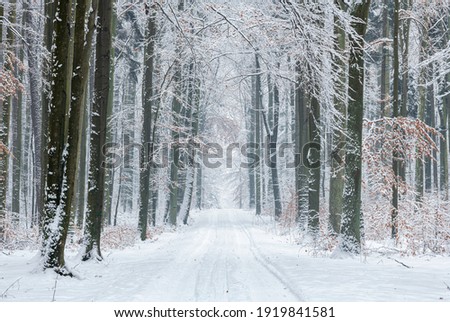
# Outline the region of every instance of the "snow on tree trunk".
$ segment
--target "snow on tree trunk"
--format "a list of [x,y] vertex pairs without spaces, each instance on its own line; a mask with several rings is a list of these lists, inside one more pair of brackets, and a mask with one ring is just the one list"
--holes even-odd
[[342,238],[340,248],[347,252],[359,253],[361,248],[361,199],[362,177],[362,135],[364,103],[364,37],[366,30],[370,4],[370,0],[364,0],[354,5],[352,16],[359,20],[352,23],[358,36],[350,35],[349,41],[351,48],[349,62],[349,96],[347,129],[348,127],[345,162],[345,175],[346,181],[344,193],[344,215],[341,228]]
[[143,125],[142,142],[145,148],[141,151],[140,193],[140,203],[139,220],[138,224],[141,240],[145,240],[147,233],[148,216],[149,212],[151,178],[150,175],[153,174],[151,170],[152,166],[154,140],[152,137],[153,97],[154,51],[156,31],[156,5],[147,8],[149,16],[147,19],[146,40],[147,44],[145,48],[144,59],[144,64],[145,68],[143,86]]
[[255,197],[256,215],[261,215],[262,206],[261,183],[261,170],[262,166],[261,157],[261,146],[260,146],[262,142],[261,137],[261,122],[262,100],[260,68],[260,64],[258,54],[256,54],[255,57],[256,66],[255,75],[255,107],[254,105],[255,113],[255,153],[257,158],[255,166]]
[[112,20],[114,3],[110,1],[99,1],[97,24],[95,84],[92,110],[91,115],[91,142],[88,190],[88,203],[86,217],[86,223],[84,237],[84,248],[82,256],[83,260],[87,260],[91,259],[102,260],[102,256],[100,248],[100,239],[103,216],[104,206],[105,156],[102,152],[106,142],[107,128],[107,113],[109,96],[112,38]]
[[340,234],[341,221],[343,210],[343,198],[345,182],[345,152],[347,105],[347,76],[345,56],[346,44],[346,33],[339,19],[335,18],[335,33],[337,38],[335,45],[337,51],[336,66],[336,71],[339,76],[335,85],[336,90],[334,101],[335,107],[333,136],[332,136],[330,180],[329,207],[329,220],[333,233]]
[[48,110],[47,153],[46,189],[45,194],[43,228],[43,241],[42,252],[44,268],[51,268],[63,275],[70,274],[65,267],[64,251],[71,214],[64,211],[67,193],[67,188],[65,174],[67,162],[67,124],[70,111],[72,75],[73,36],[69,27],[72,23],[72,0],[57,2],[54,26],[54,36],[52,41],[51,80],[51,94],[50,105]]
[[80,177],[79,164],[81,153],[81,140],[84,130],[82,127],[86,107],[87,87],[89,75],[89,63],[91,54],[93,35],[95,27],[95,20],[97,13],[98,0],[77,0],[74,36],[74,58],[73,69],[72,92],[72,98],[68,128],[68,141],[67,178],[67,184],[69,188],[66,198],[65,207],[64,211],[74,215],[76,207],[76,195],[79,190],[77,182],[82,182]]

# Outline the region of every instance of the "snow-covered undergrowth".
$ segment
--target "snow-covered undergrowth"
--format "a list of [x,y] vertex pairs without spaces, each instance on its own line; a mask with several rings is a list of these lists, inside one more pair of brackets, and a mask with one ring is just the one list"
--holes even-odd
[[[5,222],[5,239],[0,242],[0,250],[4,252],[9,253],[19,250],[38,250],[40,246],[40,240],[38,226],[30,227],[25,227],[18,222],[20,221],[10,220],[8,216]],[[102,248],[106,250],[121,249],[134,246],[138,238],[138,232],[137,225],[125,224],[114,226],[105,226],[102,232],[101,238]],[[69,231],[66,247],[70,250],[75,250],[79,249],[83,238],[82,230],[72,226]],[[166,229],[162,226],[149,227],[147,234],[147,239],[151,240],[155,238]]]
[[[403,256],[441,255],[446,256],[450,255],[450,204],[439,200],[432,196],[426,196],[421,208],[417,208],[415,201],[402,200],[401,207],[398,218],[398,237],[395,241],[391,237],[392,222],[390,200],[385,196],[375,196],[363,203],[362,253],[366,254],[379,253],[396,253]],[[339,243],[339,239],[331,230],[329,223],[329,213],[324,206],[319,213],[320,229],[317,239],[313,240],[306,229],[300,229],[296,217],[295,199],[293,198],[285,207],[279,222],[275,223],[269,216],[265,217],[272,223],[268,226],[274,234],[289,236],[291,241],[316,253],[327,256],[335,251]],[[273,213],[273,208],[265,206],[264,213],[268,214]],[[414,196],[409,195],[410,199]]]

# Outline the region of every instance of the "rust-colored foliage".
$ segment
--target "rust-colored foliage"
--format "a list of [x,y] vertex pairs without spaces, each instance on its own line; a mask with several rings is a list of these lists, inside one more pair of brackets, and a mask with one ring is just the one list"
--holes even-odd
[[408,160],[422,159],[426,157],[433,157],[433,151],[439,149],[432,137],[435,136],[439,137],[440,133],[435,129],[427,125],[421,120],[404,117],[388,118],[387,117],[371,121],[365,120],[364,125],[367,132],[364,137],[362,157],[367,167],[368,179],[371,185],[371,190],[386,196],[391,196],[393,185],[396,185],[401,193],[406,193],[407,188],[405,182],[399,178],[394,176],[392,165],[392,158],[395,153],[398,157],[400,162],[405,162]]
[[16,66],[20,70],[24,69],[22,62],[15,56],[13,52],[7,50],[5,57],[5,62],[3,67],[0,71],[0,102],[4,101],[6,98],[16,94],[16,93],[20,91],[24,92],[24,86],[16,76],[14,71]]

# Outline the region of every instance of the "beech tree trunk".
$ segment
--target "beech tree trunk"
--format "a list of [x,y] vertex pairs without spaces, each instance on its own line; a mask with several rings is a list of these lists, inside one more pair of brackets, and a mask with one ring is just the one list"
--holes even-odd
[[256,215],[261,215],[262,206],[261,185],[261,134],[261,110],[262,98],[261,87],[260,66],[258,54],[256,54],[255,57],[256,66],[255,87],[255,107],[254,105],[255,113],[255,152],[257,159],[255,165],[255,197]]
[[84,129],[82,129],[83,122],[86,106],[87,86],[89,77],[89,63],[91,54],[93,35],[95,27],[95,21],[97,13],[98,0],[77,0],[76,6],[74,36],[74,53],[73,64],[72,97],[68,129],[67,159],[66,180],[68,188],[64,211],[67,213],[75,214],[76,205],[75,201],[78,188],[77,180],[80,181],[80,173],[78,165],[80,161],[81,139]]
[[306,96],[300,76],[300,62],[297,62],[296,70],[297,78],[297,82],[295,92],[295,139],[296,155],[295,160],[296,168],[295,166],[297,210],[297,216],[296,218],[301,228],[305,228],[308,216],[309,202],[309,188],[308,184],[309,176],[309,172],[304,161],[305,156],[304,153],[304,148],[309,140],[309,128],[307,102]]
[[362,177],[362,137],[364,102],[364,45],[363,41],[367,26],[368,16],[370,4],[370,0],[364,0],[354,6],[352,16],[361,21],[353,22],[353,26],[360,38],[355,38],[350,35],[349,40],[351,48],[349,62],[349,79],[348,83],[349,87],[348,121],[347,126],[348,131],[345,160],[346,164],[345,169],[345,175],[346,181],[344,193],[344,215],[341,228],[342,239],[340,247],[346,252],[359,253],[361,249],[361,199]]
[[280,219],[282,212],[281,195],[280,190],[278,170],[277,154],[278,152],[277,148],[279,127],[279,119],[280,99],[279,90],[277,84],[274,84],[273,91],[273,98],[274,102],[272,124],[273,122],[272,131],[269,141],[270,168],[271,172],[272,186],[274,201],[274,211],[275,219],[278,220]]
[[320,193],[321,162],[320,160],[321,156],[320,123],[320,104],[316,96],[318,93],[311,95],[310,102],[310,109],[308,117],[309,119],[309,133],[310,141],[308,150],[303,152],[308,154],[304,156],[304,160],[308,160],[307,166],[309,171],[308,192],[308,231],[315,238],[317,237],[319,230]]
[[33,12],[28,2],[24,2],[25,20],[25,38],[29,46],[26,47],[27,58],[28,62],[28,68],[29,86],[28,90],[30,99],[30,106],[33,147],[33,159],[34,163],[33,178],[33,192],[34,198],[31,217],[32,216],[31,224],[33,225],[37,224],[40,216],[39,211],[43,196],[42,192],[41,178],[42,158],[42,129],[41,131],[42,122],[40,112],[40,95],[39,91],[41,84],[41,74],[39,70],[38,51],[38,40],[29,30],[36,30],[37,26],[33,18]]
[[341,225],[341,221],[343,210],[343,198],[345,182],[345,153],[347,105],[347,65],[344,59],[346,47],[346,34],[339,21],[335,18],[335,33],[337,37],[335,48],[342,57],[336,59],[336,68],[338,68],[339,79],[336,85],[336,95],[334,99],[336,114],[334,117],[334,127],[332,136],[331,155],[330,166],[331,164],[330,175],[329,210],[330,214],[329,219],[333,233],[339,234]]
[[112,43],[112,20],[114,1],[99,1],[97,24],[96,52],[95,69],[95,79],[93,103],[91,114],[91,139],[90,160],[88,190],[88,203],[86,217],[86,223],[84,235],[84,247],[82,259],[87,260],[91,259],[102,260],[102,256],[100,248],[100,238],[104,207],[104,200],[105,196],[104,192],[105,172],[105,157],[102,150],[106,142],[107,130],[107,111],[110,97],[109,92]]
[[139,220],[138,224],[141,240],[145,240],[147,234],[148,216],[149,212],[151,177],[150,177],[153,159],[153,152],[154,140],[152,136],[152,122],[153,115],[152,111],[153,107],[153,95],[154,53],[154,49],[156,30],[156,5],[147,8],[149,17],[147,18],[146,37],[146,43],[144,57],[144,64],[145,68],[143,86],[143,116],[144,120],[142,138],[142,143],[145,148],[141,150],[140,197],[140,203]]
[[[399,21],[400,1],[396,0],[394,2],[394,28],[393,33],[394,37],[393,46],[393,95],[393,117],[395,118],[400,116],[399,111],[399,70],[400,65],[399,58]],[[400,177],[401,157],[397,151],[394,150],[392,166],[393,164],[393,171],[395,179],[392,189],[392,199],[391,222],[391,238],[396,239],[398,235],[398,224],[397,219],[398,213],[399,193],[398,189],[401,178]],[[394,131],[398,131],[400,129],[393,129]]]
[[72,17],[72,0],[58,2],[56,8],[56,15],[60,18],[54,20],[54,36],[52,42],[51,77],[51,93],[50,106],[48,110],[47,153],[46,191],[45,195],[43,229],[43,242],[42,251],[44,268],[51,268],[63,275],[71,275],[65,266],[64,251],[70,219],[70,213],[65,212],[66,193],[67,185],[65,178],[65,174],[67,162],[67,137],[68,131],[67,127],[71,98],[73,52]]
[[[6,97],[4,101],[0,101],[0,172],[0,240],[4,240],[4,232],[6,216],[6,212],[8,177],[8,152],[7,147],[9,135],[9,129],[10,109],[9,98]],[[3,19],[0,19],[0,68],[4,69],[5,53],[5,46],[6,42],[3,42]],[[4,16],[4,4],[0,3],[0,13],[3,18]]]

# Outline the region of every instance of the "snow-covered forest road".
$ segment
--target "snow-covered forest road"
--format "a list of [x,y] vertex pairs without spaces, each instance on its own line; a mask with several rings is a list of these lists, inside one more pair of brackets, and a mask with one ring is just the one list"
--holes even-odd
[[211,212],[202,216],[196,217],[195,228],[184,232],[180,237],[163,246],[148,263],[149,267],[156,267],[158,272],[151,280],[147,287],[139,292],[136,297],[137,300],[148,300],[148,294],[154,294],[154,298],[170,301],[178,300],[189,301],[269,301],[275,299],[286,301],[297,301],[302,299],[299,289],[292,288],[281,269],[273,263],[277,258],[277,254],[263,249],[263,245],[256,243],[252,231],[255,217],[240,211],[227,210]]
[[[101,263],[80,263],[77,257],[69,257],[69,262],[80,278],[61,278],[50,270],[44,273],[35,270],[38,265],[36,252],[21,251],[8,255],[0,253],[0,292],[3,296],[0,301],[105,301],[417,301],[450,301],[450,291],[445,284],[450,285],[450,261],[448,257],[390,258],[372,255],[365,258],[334,259],[323,257],[315,257],[304,253],[299,246],[289,242],[287,237],[278,236],[271,231],[272,224],[256,217],[252,213],[239,210],[206,210],[194,214],[192,225],[180,228],[177,232],[166,232],[152,242],[148,241],[123,250],[105,251],[105,261]],[[395,261],[395,258],[411,267],[406,267]]]

